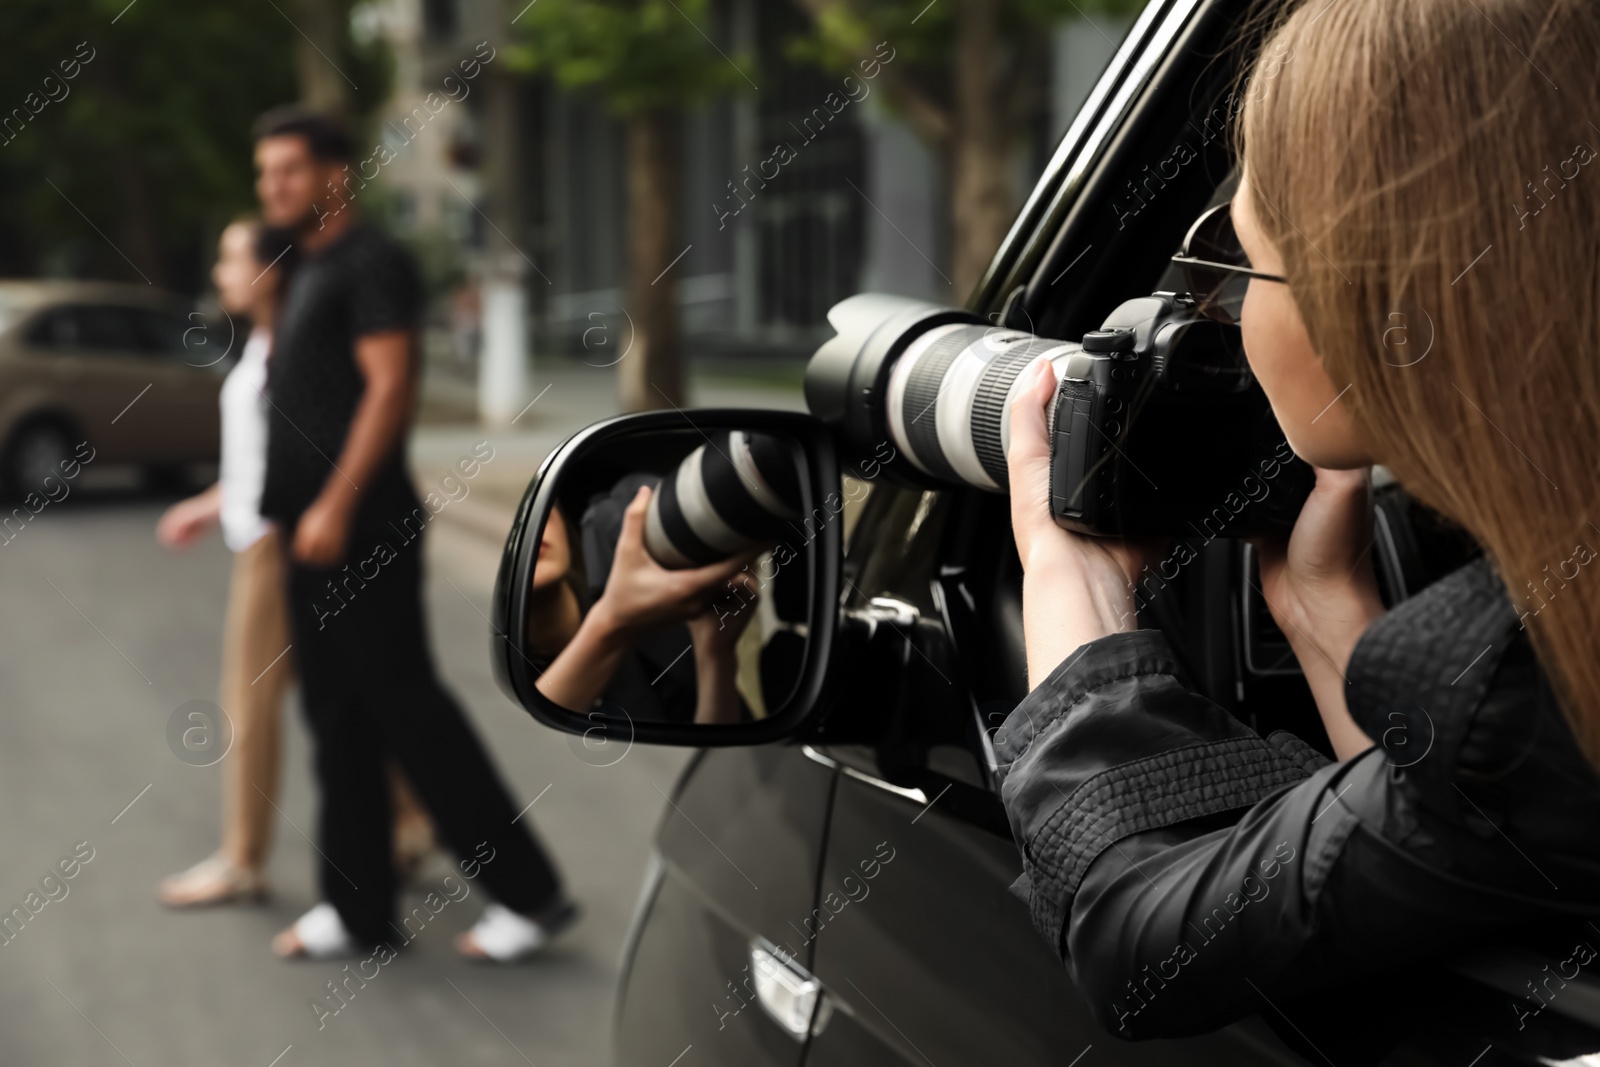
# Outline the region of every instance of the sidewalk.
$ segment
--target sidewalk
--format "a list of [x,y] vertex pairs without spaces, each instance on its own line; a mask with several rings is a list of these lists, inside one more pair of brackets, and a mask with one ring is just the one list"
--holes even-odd
[[[482,426],[466,420],[476,404],[473,384],[443,373],[431,373],[424,379],[422,416],[411,438],[411,463],[420,493],[438,488],[460,459],[474,457],[474,446],[493,448],[492,458],[482,462],[481,472],[467,484],[467,494],[452,501],[438,515],[452,531],[466,536],[449,538],[454,548],[477,556],[475,569],[493,570],[520,500],[545,457],[574,432],[591,423],[618,413],[615,389],[615,368],[593,368],[565,362],[541,370],[530,387],[531,402],[510,426]],[[715,374],[690,372],[690,407],[737,407],[805,411],[804,399],[796,389]]]

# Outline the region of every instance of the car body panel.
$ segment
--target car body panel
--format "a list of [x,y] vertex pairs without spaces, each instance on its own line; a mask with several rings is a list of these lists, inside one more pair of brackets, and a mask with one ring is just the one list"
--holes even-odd
[[[97,461],[113,463],[168,463],[215,462],[220,449],[219,393],[223,374],[213,355],[191,356],[183,342],[186,321],[181,306],[173,299],[137,287],[92,283],[0,283],[8,319],[0,333],[0,441],[7,440],[30,419],[47,417],[67,424],[94,447]],[[84,309],[127,315],[130,343],[109,348],[51,334],[50,327],[58,316]]]
[[807,1062],[832,1067],[854,1064],[1070,1064],[1093,1047],[1093,1063],[1170,1067],[1230,1067],[1241,1062],[1290,1065],[1302,1063],[1257,1022],[1198,1038],[1133,1044],[1112,1039],[1096,1024],[1068,972],[1032,927],[1026,908],[1007,888],[1022,871],[1015,843],[941,810],[941,800],[925,805],[852,776],[843,776],[838,787],[822,882],[825,892],[859,871],[860,860],[888,840],[895,853],[861,900],[844,903],[818,936],[814,972],[835,1004]]
[[835,771],[805,758],[796,745],[708,749],[691,764],[665,808],[657,838],[660,878],[645,908],[618,995],[615,1060],[618,1064],[661,1067],[660,1050],[672,1048],[667,1060],[693,1043],[698,1063],[799,1065],[804,1046],[765,1014],[748,989],[750,942],[757,936],[794,953],[804,967],[810,961],[805,929],[814,907]]

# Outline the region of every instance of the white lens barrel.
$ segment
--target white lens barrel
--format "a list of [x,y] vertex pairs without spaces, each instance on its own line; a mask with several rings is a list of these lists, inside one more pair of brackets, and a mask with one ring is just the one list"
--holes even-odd
[[1020,372],[1039,354],[1050,356],[1060,372],[1061,357],[1078,346],[1039,338],[1021,331],[965,324],[939,326],[914,339],[891,369],[885,401],[890,432],[895,444],[919,470],[943,480],[956,481],[991,491],[1006,491],[1005,452],[1009,442],[1009,410]]

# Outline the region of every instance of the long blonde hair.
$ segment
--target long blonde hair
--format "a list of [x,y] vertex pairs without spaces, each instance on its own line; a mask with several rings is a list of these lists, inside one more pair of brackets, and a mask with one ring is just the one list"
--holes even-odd
[[1592,566],[1600,536],[1600,178],[1600,61],[1600,3],[1585,0],[1309,0],[1279,18],[1255,66],[1238,134],[1255,218],[1282,255],[1288,280],[1313,344],[1371,452],[1417,498],[1463,525],[1482,543],[1504,582],[1585,754],[1600,767],[1600,566]]

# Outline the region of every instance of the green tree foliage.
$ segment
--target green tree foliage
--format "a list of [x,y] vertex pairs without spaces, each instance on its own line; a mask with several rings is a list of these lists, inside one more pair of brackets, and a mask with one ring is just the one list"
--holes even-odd
[[[208,0],[9,0],[0,6],[0,38],[8,42],[7,62],[0,66],[0,267],[6,275],[73,274],[198,289],[212,254],[211,242],[228,218],[253,206],[250,127],[261,111],[299,96],[293,58],[298,32],[273,4],[221,4]],[[387,67],[381,52],[351,48],[332,57],[357,86],[351,98],[374,109],[387,92]],[[79,56],[76,78],[63,76]]]
[[754,57],[728,55],[712,42],[718,38],[710,0],[545,0],[530,7],[517,23],[519,38],[509,52],[512,65],[549,74],[564,88],[596,90],[613,113],[621,117],[652,110],[682,111],[719,94],[750,87],[745,80],[756,76]]
[[627,356],[619,364],[619,399],[625,411],[681,404],[684,398],[681,342],[671,264],[680,255],[681,163],[678,153],[683,111],[721,93],[755,86],[754,59],[730,54],[713,42],[719,37],[711,0],[545,0],[528,8],[518,21],[519,41],[511,50],[510,63],[547,74],[564,88],[594,91],[623,122],[627,149],[628,259],[626,307],[634,328]]

